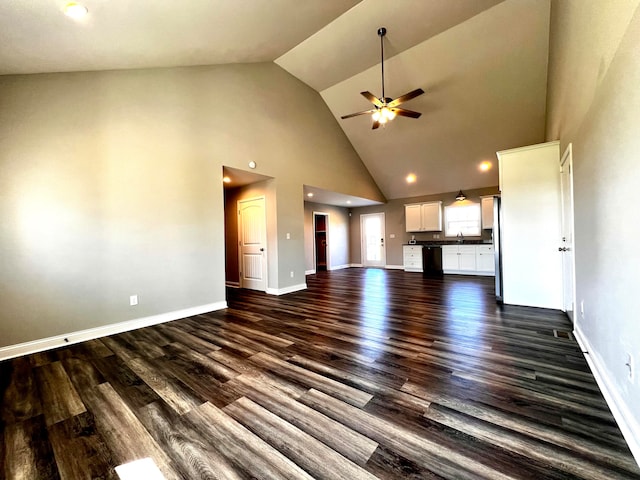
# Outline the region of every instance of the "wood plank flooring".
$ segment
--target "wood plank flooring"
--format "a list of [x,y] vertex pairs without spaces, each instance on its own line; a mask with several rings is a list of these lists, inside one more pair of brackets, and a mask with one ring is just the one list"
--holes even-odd
[[640,479],[640,470],[632,457],[574,339],[553,336],[572,329],[564,314],[547,310],[495,305],[492,279],[451,276],[440,279],[423,279],[419,274],[377,269],[350,269],[307,276],[308,290],[278,297],[242,290],[228,290],[228,309],[19,358],[0,363],[0,477],[8,479],[118,479],[115,466],[149,457],[167,479],[549,479]]

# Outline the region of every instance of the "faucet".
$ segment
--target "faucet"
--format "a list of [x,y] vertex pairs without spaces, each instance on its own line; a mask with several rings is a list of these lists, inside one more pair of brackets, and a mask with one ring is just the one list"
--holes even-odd
[[460,244],[462,244],[464,240],[464,237],[461,231],[457,235],[457,242]]

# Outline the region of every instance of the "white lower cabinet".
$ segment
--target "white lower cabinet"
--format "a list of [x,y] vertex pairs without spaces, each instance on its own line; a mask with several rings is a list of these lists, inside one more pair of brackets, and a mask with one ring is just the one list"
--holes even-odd
[[418,272],[423,272],[422,253],[422,246],[416,245],[403,245],[403,263],[405,271]]
[[477,245],[476,252],[476,268],[478,272],[482,272],[491,275],[495,275],[495,262],[494,249],[493,245]]
[[476,262],[476,245],[463,245],[458,247],[459,249],[459,269],[463,271],[477,271]]
[[445,274],[494,275],[494,268],[493,245],[442,245],[443,265],[443,270]]
[[459,270],[458,246],[452,245],[445,245],[442,247],[443,271],[446,273],[451,272],[449,271]]

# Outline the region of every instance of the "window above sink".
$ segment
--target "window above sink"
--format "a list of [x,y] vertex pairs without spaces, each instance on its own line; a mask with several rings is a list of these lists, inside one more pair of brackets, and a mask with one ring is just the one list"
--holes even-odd
[[481,236],[481,207],[479,203],[466,201],[462,204],[455,204],[444,207],[445,237],[456,237],[462,234],[462,236]]

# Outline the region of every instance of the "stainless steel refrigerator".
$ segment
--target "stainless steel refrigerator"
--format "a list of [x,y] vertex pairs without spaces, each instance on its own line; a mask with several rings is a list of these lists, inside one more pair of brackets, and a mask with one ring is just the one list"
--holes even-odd
[[494,197],[493,208],[494,206],[494,213],[492,234],[493,240],[495,260],[495,294],[497,303],[502,304],[503,302],[503,286],[502,263],[502,253],[501,230],[501,197]]

